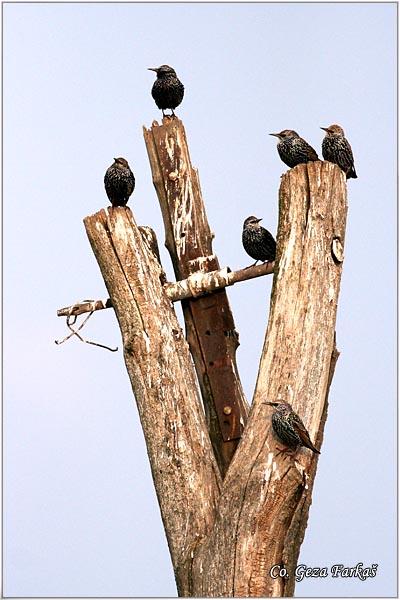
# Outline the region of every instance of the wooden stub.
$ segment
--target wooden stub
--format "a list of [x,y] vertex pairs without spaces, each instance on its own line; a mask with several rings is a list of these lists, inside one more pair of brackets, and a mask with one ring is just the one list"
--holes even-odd
[[[238,338],[225,289],[210,295],[182,302],[187,337],[194,361],[203,399],[210,435],[217,461],[224,476],[238,444],[249,410],[238,375],[235,356],[238,343]],[[181,280],[198,271],[206,272],[219,270],[219,263],[212,250],[212,234],[207,219],[197,171],[192,167],[184,127],[180,119],[165,117],[161,125],[154,121],[150,130],[144,128],[144,137],[152,171],[153,180],[159,200],[165,227],[166,246],[171,256],[177,280]]]
[[66,307],[61,308],[57,310],[57,316],[61,317],[76,316],[86,313],[101,310],[107,309],[112,307],[112,303],[110,298],[104,300],[88,300]]

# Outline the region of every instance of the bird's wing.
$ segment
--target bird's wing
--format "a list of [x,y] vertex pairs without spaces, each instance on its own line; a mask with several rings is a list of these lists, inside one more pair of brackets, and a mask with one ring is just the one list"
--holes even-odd
[[292,415],[292,425],[294,429],[298,435],[302,443],[302,445],[318,453],[319,452],[312,443],[308,432],[303,423],[301,419],[298,415]]
[[338,149],[339,161],[346,169],[346,171],[352,168],[354,169],[354,159],[351,147],[346,138],[342,138],[338,145]]
[[308,144],[310,158],[312,158],[312,160],[319,160],[319,158],[317,152]]

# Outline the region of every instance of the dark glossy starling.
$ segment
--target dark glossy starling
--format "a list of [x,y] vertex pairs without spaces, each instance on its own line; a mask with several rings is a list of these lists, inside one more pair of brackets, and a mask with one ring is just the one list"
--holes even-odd
[[324,160],[337,164],[346,174],[346,178],[357,178],[357,176],[354,165],[354,160],[351,147],[345,136],[343,129],[338,125],[334,124],[327,127],[321,127],[326,133],[322,143],[322,152]]
[[157,78],[153,85],[151,93],[153,98],[155,101],[158,108],[162,110],[164,117],[164,110],[171,109],[174,116],[174,110],[182,101],[184,94],[184,86],[178,78],[174,69],[167,65],[163,65],[157,68],[148,68],[157,73]]
[[114,158],[114,162],[106,171],[104,179],[105,189],[112,206],[125,206],[135,187],[135,178],[126,159],[120,157],[118,158]]
[[262,220],[254,216],[250,216],[245,219],[243,226],[242,239],[243,246],[247,254],[252,258],[256,260],[255,264],[259,261],[266,261],[270,262],[275,260],[276,250],[276,244],[275,240],[269,231],[258,223]]
[[285,164],[292,168],[299,164],[315,161],[319,160],[318,156],[314,149],[302,138],[293,130],[284,130],[279,133],[271,133],[270,135],[280,138],[277,146],[278,152],[281,159]]
[[275,410],[272,416],[272,427],[279,440],[288,448],[280,452],[290,450],[294,453],[302,446],[307,447],[315,453],[320,454],[311,441],[308,433],[301,419],[293,410],[290,404],[285,402],[280,403],[276,402],[264,402],[268,405],[274,406]]

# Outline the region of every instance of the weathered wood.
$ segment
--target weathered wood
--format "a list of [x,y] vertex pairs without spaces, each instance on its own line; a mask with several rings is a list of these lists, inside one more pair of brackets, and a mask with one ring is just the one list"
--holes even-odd
[[84,219],[86,231],[110,296],[121,329],[125,362],[135,396],[144,433],[153,476],[180,595],[191,595],[191,565],[194,550],[203,537],[211,531],[221,484],[220,474],[212,449],[202,408],[188,346],[170,302],[163,290],[160,280],[162,270],[153,250],[141,235],[129,208],[108,208]]
[[[201,272],[192,274],[185,280],[174,282],[167,282],[163,285],[165,293],[172,302],[180,301],[192,297],[198,297],[222,288],[234,285],[235,283],[244,281],[273,273],[275,262],[270,263],[263,263],[259,265],[253,265],[237,271],[231,271],[228,266],[218,271],[214,271],[206,273]],[[103,301],[99,300],[95,301],[86,301],[62,308],[57,310],[57,316],[79,315],[85,313],[112,307],[112,303],[110,299]],[[153,249],[156,247],[158,252],[157,240],[153,231],[150,248]]]
[[78,303],[74,304],[70,306],[61,308],[57,310],[57,316],[61,317],[76,316],[86,313],[109,308],[112,308],[112,303],[110,298],[104,300],[88,300]]
[[[282,561],[288,573],[293,574],[297,565],[301,545],[303,541],[308,520],[308,514],[312,499],[312,493],[318,461],[313,461],[310,467],[308,483],[308,493],[303,495],[303,501],[298,503],[289,528],[285,538],[284,550],[282,554]],[[330,387],[333,377],[337,361],[340,354],[336,347],[336,340],[334,337],[334,341],[329,370],[328,383],[326,393],[324,407],[316,437],[316,446],[321,449],[323,438],[323,433],[328,411],[328,399]],[[284,590],[283,595],[286,597],[293,597],[295,588],[296,579],[292,576],[283,582]]]
[[172,283],[168,282],[164,286],[167,296],[174,302],[185,299],[198,297],[226,287],[231,286],[237,283],[268,274],[273,274],[275,263],[271,263],[263,263],[259,265],[253,265],[237,271],[231,271],[228,266],[217,271],[212,271],[204,273],[200,272],[189,275],[187,279]]
[[[235,354],[238,344],[238,338],[225,289],[193,300],[185,300],[182,304],[186,327],[186,334],[194,361],[203,399],[206,416],[214,451],[222,474],[226,472],[240,439],[248,414],[248,409],[237,370]],[[144,135],[154,182],[161,208],[165,227],[166,245],[171,257],[177,279],[185,279],[197,271],[207,272],[219,270],[219,262],[212,249],[213,236],[208,223],[202,198],[198,174],[191,164],[184,127],[179,118],[163,118],[162,126],[155,121],[149,130],[144,127]]]
[[[223,597],[291,596],[294,591],[294,570],[307,522],[318,457],[305,448],[293,459],[276,453],[277,442],[271,431],[271,409],[264,403],[268,400],[289,401],[303,419],[313,441],[320,447],[326,418],[328,393],[338,355],[334,335],[337,305],[342,267],[347,208],[345,176],[337,166],[330,163],[316,162],[297,166],[283,176],[280,191],[280,212],[276,263],[268,327],[262,355],[253,406],[242,440],[222,483],[212,450],[198,396],[188,348],[162,284],[162,269],[155,253],[153,234],[141,236],[129,209],[108,209],[84,220],[86,228],[121,327],[126,364],[138,405],[180,596]],[[285,566],[289,578],[272,578],[270,572],[274,565]],[[211,339],[208,357],[214,352]],[[222,292],[204,297],[211,299]]]
[[[293,570],[305,530],[318,457],[303,448],[294,461],[283,455],[277,456],[277,442],[271,430],[271,409],[264,402],[268,400],[289,401],[303,419],[313,441],[321,442],[326,414],[328,388],[337,357],[334,339],[335,324],[342,265],[331,252],[335,239],[343,249],[347,208],[345,175],[337,166],[326,162],[313,162],[293,168],[283,176],[280,189],[280,211],[276,263],[269,320],[259,371],[253,406],[240,446],[225,477],[213,531],[195,554],[192,573],[194,594],[203,597],[234,596],[238,597],[287,596],[294,592]],[[289,579],[270,577],[272,565],[288,566]]]

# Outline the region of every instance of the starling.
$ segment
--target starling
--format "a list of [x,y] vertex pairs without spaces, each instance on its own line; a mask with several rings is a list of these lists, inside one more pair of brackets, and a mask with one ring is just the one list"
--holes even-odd
[[343,129],[338,125],[334,124],[327,127],[321,127],[326,133],[322,143],[322,152],[324,160],[337,164],[346,174],[346,178],[357,178],[357,176],[354,165],[354,160],[351,147],[345,136]]
[[293,130],[284,130],[279,133],[271,133],[270,135],[280,138],[277,146],[278,152],[281,159],[285,164],[292,168],[299,164],[315,161],[319,160],[318,156],[314,149],[302,138]]
[[135,178],[126,159],[120,157],[118,158],[114,158],[114,162],[106,171],[104,179],[105,189],[108,197],[113,207],[120,206],[125,206],[135,187]]
[[285,444],[288,448],[280,452],[291,450],[294,454],[301,446],[307,447],[315,453],[320,454],[311,441],[308,433],[301,419],[293,410],[290,404],[285,402],[280,403],[276,402],[266,402],[264,403],[276,407],[272,417],[272,427],[275,433],[281,442]]
[[258,223],[262,220],[254,216],[250,216],[245,219],[243,226],[242,239],[243,246],[247,254],[252,258],[256,260],[255,264],[259,261],[266,261],[270,262],[275,260],[276,250],[276,244],[275,240],[269,231]]
[[174,110],[182,101],[184,94],[184,86],[178,78],[174,69],[167,65],[163,65],[157,68],[151,68],[147,69],[156,72],[157,78],[153,85],[151,93],[153,98],[155,101],[158,108],[162,110],[164,117],[164,109],[172,109],[172,115],[175,116]]

